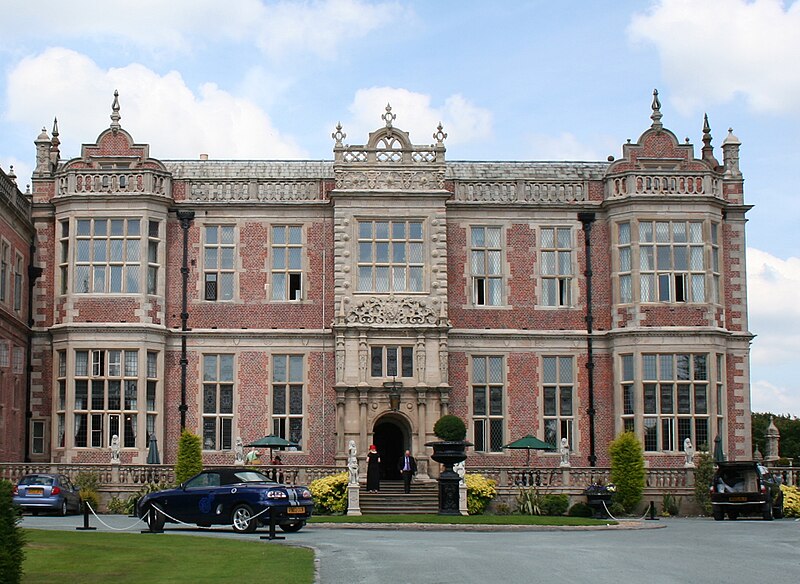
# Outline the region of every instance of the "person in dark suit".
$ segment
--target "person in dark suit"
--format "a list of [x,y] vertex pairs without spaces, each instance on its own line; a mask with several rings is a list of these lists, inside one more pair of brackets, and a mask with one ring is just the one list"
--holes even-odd
[[406,450],[404,454],[400,459],[397,466],[402,475],[404,487],[404,493],[410,493],[410,488],[412,477],[417,471],[417,464],[415,458],[411,454],[410,450]]

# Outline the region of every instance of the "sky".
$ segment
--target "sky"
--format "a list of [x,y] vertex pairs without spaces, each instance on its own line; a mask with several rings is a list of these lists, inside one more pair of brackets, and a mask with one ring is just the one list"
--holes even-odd
[[108,125],[114,89],[120,92],[122,125],[137,141],[151,144],[151,156],[161,159],[197,159],[202,152],[212,159],[332,159],[332,130],[341,122],[349,144],[365,143],[368,132],[380,127],[384,106],[391,102],[397,127],[410,132],[413,142],[430,145],[438,121],[444,125],[448,160],[606,160],[610,154],[618,158],[626,139],[636,140],[649,126],[653,88],[659,89],[664,125],[681,139],[688,137],[700,156],[703,114],[708,113],[717,159],[722,159],[721,145],[730,127],[741,141],[741,167],[745,177],[745,203],[755,206],[748,214],[747,259],[750,329],[755,335],[751,357],[752,410],[800,416],[800,378],[793,369],[800,353],[800,207],[796,184],[800,168],[800,0],[573,0],[417,1],[311,0],[302,1],[220,0],[104,0],[3,0],[3,34],[0,38],[0,168],[12,167],[24,191],[35,162],[34,138],[57,117],[63,160],[79,155],[81,143],[92,143]]

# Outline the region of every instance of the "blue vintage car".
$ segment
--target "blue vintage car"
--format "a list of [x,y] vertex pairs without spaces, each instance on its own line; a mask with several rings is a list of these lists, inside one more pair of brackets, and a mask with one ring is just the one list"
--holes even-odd
[[298,532],[311,516],[313,508],[312,496],[308,488],[303,486],[287,486],[273,481],[260,472],[242,467],[207,469],[175,488],[147,494],[137,502],[137,515],[147,522],[152,531],[161,531],[166,522],[192,524],[205,527],[213,525],[231,525],[234,531],[241,533],[252,533],[260,526],[269,526],[271,516],[275,518],[275,523],[285,532]]

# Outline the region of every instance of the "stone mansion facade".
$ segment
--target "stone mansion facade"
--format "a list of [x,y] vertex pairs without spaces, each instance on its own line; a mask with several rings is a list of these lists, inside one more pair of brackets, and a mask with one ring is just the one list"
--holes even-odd
[[[525,461],[525,453],[501,447],[529,433],[556,445],[566,438],[573,465],[607,465],[607,443],[624,430],[636,432],[652,465],[683,466],[683,440],[710,450],[718,436],[729,458],[750,458],[749,343],[745,273],[745,213],[738,139],[730,132],[722,145],[723,162],[716,160],[706,121],[700,158],[661,123],[661,105],[654,94],[650,125],[636,142],[624,143],[621,158],[602,162],[446,162],[446,134],[440,124],[430,145],[417,145],[395,123],[388,105],[377,130],[350,146],[340,125],[333,131],[333,161],[160,161],[121,127],[119,100],[114,98],[110,125],[73,160],[60,159],[58,129],[38,135],[30,200],[35,246],[32,264],[43,272],[33,285],[27,454],[31,461],[108,462],[112,435],[119,436],[122,463],[144,463],[151,434],[156,436],[165,462],[174,463],[182,425],[201,436],[206,464],[231,463],[237,436],[246,443],[276,433],[299,444],[281,456],[289,464],[341,464],[351,439],[362,453],[374,442],[387,460],[386,477],[403,449],[410,448],[427,475],[434,421],[447,412],[464,418],[473,447],[469,464],[511,467]],[[538,466],[559,466],[558,452],[533,455]]]

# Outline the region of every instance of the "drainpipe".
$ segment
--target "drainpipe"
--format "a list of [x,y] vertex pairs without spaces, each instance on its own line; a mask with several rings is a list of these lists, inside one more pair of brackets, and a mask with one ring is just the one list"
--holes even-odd
[[188,254],[188,238],[190,225],[195,216],[194,211],[184,210],[177,210],[177,216],[181,223],[181,228],[183,232],[183,252],[181,272],[182,276],[182,300],[181,323],[181,357],[180,361],[181,373],[181,402],[179,407],[181,428],[181,433],[186,427],[186,413],[188,409],[186,402],[187,370],[188,363],[186,334],[188,330],[188,279],[189,275]]
[[582,212],[578,214],[578,219],[582,224],[584,235],[586,266],[584,274],[586,281],[586,314],[585,318],[587,330],[587,356],[588,388],[588,405],[587,412],[589,419],[589,454],[588,461],[590,467],[595,467],[597,459],[596,452],[594,392],[593,328],[592,301],[592,273],[591,250],[591,228],[596,217],[594,212]]
[[24,445],[24,462],[30,462],[30,423],[32,416],[31,403],[32,381],[32,329],[34,325],[33,308],[33,294],[36,280],[43,274],[43,269],[33,264],[36,250],[35,241],[35,236],[33,236],[29,247],[29,263],[27,267],[28,283],[28,292],[27,307],[28,317],[27,324],[29,331],[26,349],[26,369],[25,414]]

